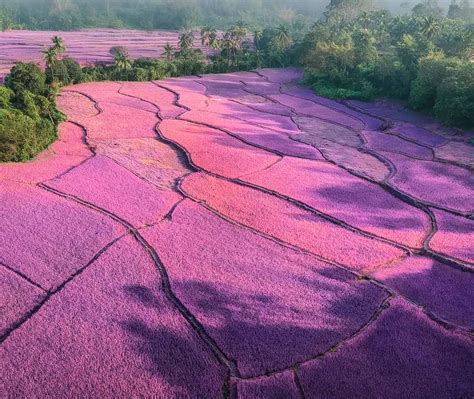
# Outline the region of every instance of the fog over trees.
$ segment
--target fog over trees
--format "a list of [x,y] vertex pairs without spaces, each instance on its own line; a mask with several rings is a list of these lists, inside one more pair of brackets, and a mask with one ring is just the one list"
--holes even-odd
[[[132,1],[126,0],[0,0],[0,19],[3,29],[14,27],[34,29],[50,29],[69,30],[87,27],[98,27],[152,29],[178,29],[196,26],[209,25],[225,29],[230,24],[242,21],[253,28],[281,23],[294,24],[304,24],[324,16],[324,12],[329,3],[339,6],[344,3],[353,11],[367,11],[373,9],[384,8],[395,14],[410,14],[419,3],[418,11],[423,12],[427,7],[433,9],[439,8],[440,12],[446,14],[452,0],[334,0],[330,1],[316,0],[136,0]],[[456,0],[452,3],[463,3],[467,0]]]

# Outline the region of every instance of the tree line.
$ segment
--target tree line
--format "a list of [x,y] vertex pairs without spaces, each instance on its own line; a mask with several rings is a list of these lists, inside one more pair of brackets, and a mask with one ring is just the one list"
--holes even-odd
[[[252,28],[275,25],[280,23],[300,25],[309,23],[322,16],[330,0],[136,0],[132,1],[126,0],[0,0],[0,25],[3,29],[18,28],[41,30],[73,30],[83,28],[129,28],[149,30],[164,29],[183,29],[199,26],[210,25],[222,30],[240,20]],[[414,6],[418,6],[417,12],[424,12],[424,6],[419,4],[414,0],[352,0],[348,2],[357,7],[345,6],[345,10],[350,13],[358,9],[387,9],[395,14],[409,13]],[[441,12],[445,12],[452,0],[436,0],[436,8]],[[342,3],[332,1],[333,4]],[[461,3],[465,0],[457,0]]]
[[[184,30],[180,37],[178,49],[167,44],[162,59],[146,59],[130,60],[126,48],[112,48],[115,62],[112,66],[99,65],[83,68],[81,80],[86,81],[109,80],[132,80],[141,81],[196,74],[218,73],[267,67],[299,66],[305,68],[305,81],[321,95],[337,99],[352,99],[370,100],[376,97],[389,97],[407,101],[413,109],[430,113],[447,125],[470,128],[474,126],[474,11],[468,0],[452,1],[446,16],[435,0],[425,0],[414,5],[411,15],[393,16],[386,10],[371,10],[369,0],[332,0],[325,10],[324,16],[310,27],[304,28],[281,24],[261,29],[251,29],[242,21],[221,32],[211,26],[203,26],[200,31]],[[211,50],[211,56],[206,58],[202,52],[192,48],[197,39]],[[60,62],[56,66],[63,74],[68,70]]]
[[295,23],[300,20],[315,20],[324,8],[324,0],[136,0],[132,1],[128,0],[0,0],[0,22],[3,14],[4,28],[13,27],[41,30],[70,30],[101,27],[114,28],[130,28],[147,30],[166,29],[185,29],[202,25],[211,25],[222,30],[240,20],[251,26],[264,26],[282,22]]
[[344,5],[350,1],[334,0],[326,12],[326,19],[315,24],[300,44],[300,64],[306,68],[306,82],[322,95],[340,99],[355,98],[366,100],[381,96],[406,100],[413,109],[431,113],[447,125],[470,128],[474,126],[474,9],[467,0],[452,1],[447,15],[443,15],[436,1],[427,0],[415,5],[411,16],[392,16],[385,10],[365,11],[361,7],[357,13],[349,13]]

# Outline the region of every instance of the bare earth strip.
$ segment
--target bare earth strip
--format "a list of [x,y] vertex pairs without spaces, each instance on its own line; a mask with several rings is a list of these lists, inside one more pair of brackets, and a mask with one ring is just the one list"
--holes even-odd
[[439,397],[462,398],[474,396],[474,330],[473,171],[469,132],[463,136],[411,114],[405,119],[378,106],[353,102],[346,105],[322,98],[297,84],[302,73],[294,68],[184,78],[145,83],[99,83],[64,88],[57,102],[70,119],[60,126],[60,140],[28,164],[0,164],[0,343],[2,397],[121,397],[200,398]]

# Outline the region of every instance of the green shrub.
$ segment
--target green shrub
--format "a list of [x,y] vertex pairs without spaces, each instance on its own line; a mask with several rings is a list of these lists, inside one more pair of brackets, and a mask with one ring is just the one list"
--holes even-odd
[[82,74],[81,81],[84,82],[89,82],[110,80],[110,74],[107,69],[107,68],[101,65],[96,65],[98,66],[88,66],[83,68],[82,70]]
[[448,125],[467,128],[474,128],[474,63],[467,62],[451,70],[449,76],[442,81],[438,88],[436,100],[434,107],[434,112],[435,116]]
[[57,136],[57,126],[65,118],[58,110],[54,101],[57,89],[54,85],[50,86],[45,84],[46,76],[35,64],[24,64],[20,63],[13,68],[11,73],[6,79],[7,87],[0,87],[0,162],[25,161],[33,157],[52,143]]
[[458,60],[447,58],[439,54],[433,54],[420,60],[417,77],[412,83],[410,92],[409,101],[410,106],[416,110],[431,110],[435,104],[437,94],[437,90],[444,78],[448,75],[450,70],[458,64]]
[[10,73],[6,78],[5,83],[6,87],[10,88],[17,95],[25,91],[28,91],[34,94],[43,94],[46,90],[46,76],[36,64],[32,63],[18,63],[11,69]]
[[338,100],[355,99],[367,101],[372,99],[374,94],[372,86],[367,82],[366,87],[362,87],[359,89],[355,89],[339,87],[332,85],[328,82],[319,81],[312,84],[312,88],[315,90],[318,95]]
[[144,68],[136,67],[138,68],[132,68],[132,69],[129,73],[129,80],[135,81],[142,82],[150,80],[150,74],[148,70]]
[[0,110],[0,162],[26,161],[31,158],[44,149],[56,139],[56,130],[54,124],[46,120],[42,120],[36,121],[18,110]]
[[68,72],[69,78],[69,84],[76,84],[81,82],[82,80],[82,70],[81,66],[78,62],[71,58],[67,57],[66,57],[61,60],[61,62],[66,68]]
[[70,79],[67,67],[61,61],[57,61],[54,65],[47,67],[45,71],[46,77],[46,83],[50,84],[53,82],[57,82],[62,85],[68,85]]
[[60,85],[68,85],[73,84],[80,83],[82,79],[82,69],[79,63],[71,58],[67,57],[63,59],[58,61],[53,65],[47,68],[45,72],[46,76],[46,82],[50,84],[53,82],[59,82]]
[[13,91],[3,86],[0,86],[0,109],[3,108],[9,108],[11,104],[11,100],[14,94]]

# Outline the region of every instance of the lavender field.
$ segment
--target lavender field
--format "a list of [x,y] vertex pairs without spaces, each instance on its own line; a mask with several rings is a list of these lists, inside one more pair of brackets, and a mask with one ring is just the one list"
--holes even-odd
[[[16,62],[37,62],[42,64],[42,50],[51,43],[51,37],[58,36],[62,37],[67,45],[67,51],[64,55],[75,59],[83,65],[98,63],[112,63],[112,57],[109,53],[110,48],[114,46],[123,46],[127,48],[131,57],[136,58],[145,57],[158,58],[162,56],[164,46],[168,43],[177,48],[179,36],[179,31],[156,31],[150,32],[131,30],[95,29],[67,32],[18,30],[14,31],[0,32],[0,82]],[[196,40],[195,45],[201,44]],[[206,52],[206,48],[201,49]]]
[[69,120],[60,125],[60,139],[31,162],[0,164],[0,259],[2,312],[0,357],[2,397],[21,397],[299,398],[348,397],[393,398],[397,397],[468,398],[474,393],[474,346],[472,342],[474,290],[474,157],[469,134],[443,128],[431,120],[412,113],[409,121],[400,119],[401,109],[384,103],[336,102],[320,97],[300,84],[301,70],[288,68],[162,80],[144,83],[118,82],[89,83],[63,88],[57,103]]

